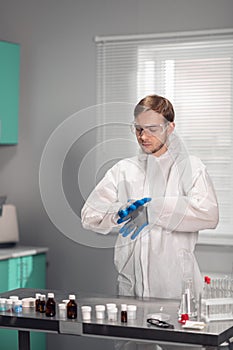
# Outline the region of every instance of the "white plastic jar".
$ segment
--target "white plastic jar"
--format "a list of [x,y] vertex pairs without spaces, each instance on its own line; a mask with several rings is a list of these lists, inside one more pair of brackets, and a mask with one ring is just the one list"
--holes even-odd
[[11,299],[7,299],[6,304],[6,311],[10,313],[13,311],[13,300]]
[[22,300],[22,304],[23,308],[33,308],[34,310],[35,306],[35,298],[31,297],[27,297],[29,298],[23,298]]
[[115,307],[113,307],[109,309],[108,312],[108,321],[117,321],[118,313],[118,309]]
[[116,308],[116,304],[114,303],[107,303],[106,305],[107,311],[112,308]]
[[65,319],[67,314],[67,304],[65,303],[59,303],[58,306],[58,312],[59,316],[61,319]]
[[90,320],[91,318],[91,314],[92,308],[91,306],[87,306],[83,305],[85,306],[81,306],[82,315],[82,319],[85,321]]
[[96,315],[96,319],[104,319],[105,317],[105,305],[96,305],[95,307]]
[[127,305],[127,316],[128,320],[134,320],[136,319],[136,315],[137,307],[136,305]]
[[19,300],[19,297],[14,295],[13,296],[9,296],[9,300],[10,298],[13,302],[12,308],[14,309],[14,306],[15,302]]

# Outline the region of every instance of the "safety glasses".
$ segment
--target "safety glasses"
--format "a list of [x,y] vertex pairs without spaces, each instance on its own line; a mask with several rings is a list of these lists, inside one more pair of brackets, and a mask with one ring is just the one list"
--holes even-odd
[[166,130],[169,124],[170,123],[160,124],[153,124],[149,125],[149,124],[142,125],[136,124],[134,121],[131,125],[131,131],[138,136],[139,136],[143,133],[141,132],[145,132],[145,134],[153,136],[159,136],[163,134]]
[[174,326],[173,325],[168,323],[164,321],[162,321],[158,319],[149,318],[148,320],[147,318],[147,322],[151,325],[152,325],[156,327],[167,329],[174,329]]

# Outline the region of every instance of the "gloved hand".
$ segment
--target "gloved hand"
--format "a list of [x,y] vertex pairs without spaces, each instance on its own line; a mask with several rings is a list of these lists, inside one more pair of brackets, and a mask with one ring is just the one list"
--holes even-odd
[[117,221],[118,225],[124,222],[126,222],[124,226],[119,230],[119,234],[120,232],[124,238],[125,237],[132,233],[131,239],[135,239],[140,232],[141,232],[144,227],[148,225],[148,222],[147,207],[143,205],[151,200],[152,199],[147,197],[136,201],[132,203],[124,209],[120,210],[119,210],[118,214],[120,218]]

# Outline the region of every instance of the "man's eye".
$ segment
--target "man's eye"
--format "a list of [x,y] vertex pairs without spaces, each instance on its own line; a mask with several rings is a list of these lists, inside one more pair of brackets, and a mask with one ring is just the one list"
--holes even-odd
[[142,131],[144,129],[138,126],[135,127],[136,131],[141,133]]
[[153,133],[155,133],[159,131],[159,127],[157,126],[152,126],[148,128],[149,131]]

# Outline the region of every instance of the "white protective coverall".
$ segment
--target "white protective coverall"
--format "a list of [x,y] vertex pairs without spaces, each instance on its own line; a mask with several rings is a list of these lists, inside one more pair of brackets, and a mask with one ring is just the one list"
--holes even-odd
[[218,205],[213,187],[205,166],[199,158],[188,155],[182,143],[176,134],[172,133],[169,138],[168,151],[159,157],[146,154],[140,154],[132,158],[121,160],[111,168],[89,196],[82,210],[82,223],[84,228],[104,234],[108,234],[115,227],[121,228],[116,223],[118,209],[127,203],[128,199],[140,199],[144,197],[149,197],[153,198],[147,205],[149,225],[144,228],[134,241],[129,236],[124,238],[119,234],[116,242],[114,259],[116,268],[118,272],[118,291],[120,295],[166,298],[181,298],[184,279],[192,278],[196,296],[202,288],[202,280],[199,268],[194,255],[194,251],[198,236],[198,230],[215,228],[218,222]]

